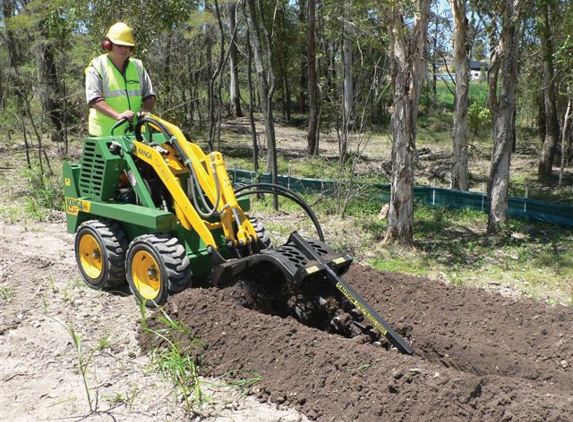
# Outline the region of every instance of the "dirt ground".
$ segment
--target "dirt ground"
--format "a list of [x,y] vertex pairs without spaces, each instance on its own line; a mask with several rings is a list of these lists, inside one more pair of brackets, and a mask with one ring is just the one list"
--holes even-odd
[[[203,389],[213,395],[212,403],[187,413],[174,386],[151,368],[149,355],[138,342],[141,314],[132,297],[125,292],[98,292],[83,286],[76,268],[73,251],[73,236],[66,233],[62,214],[54,214],[52,222],[25,226],[0,223],[0,259],[2,300],[1,343],[1,421],[93,420],[128,421],[376,421],[573,421],[573,308],[546,304],[474,289],[463,289],[422,278],[383,273],[355,264],[345,277],[414,346],[415,355],[409,356],[355,339],[348,339],[304,326],[294,319],[264,314],[240,305],[237,288],[192,288],[172,297],[168,308],[171,315],[183,321],[208,347],[202,357]],[[262,378],[244,394],[227,386],[220,377],[231,370],[238,377],[254,373]]]
[[[138,343],[137,332],[141,325],[141,312],[129,292],[101,292],[90,289],[81,282],[75,263],[73,237],[66,232],[63,213],[56,213],[50,223],[31,223],[25,226],[0,223],[0,382],[0,422],[29,422],[63,420],[78,421],[166,422],[175,421],[299,422],[307,419],[295,410],[244,394],[216,377],[204,378],[201,384],[204,392],[211,397],[211,402],[201,408],[195,406],[188,413],[183,405],[181,394],[175,389],[172,382],[163,378],[151,363],[151,355],[143,351]],[[86,390],[83,373],[88,386]]]

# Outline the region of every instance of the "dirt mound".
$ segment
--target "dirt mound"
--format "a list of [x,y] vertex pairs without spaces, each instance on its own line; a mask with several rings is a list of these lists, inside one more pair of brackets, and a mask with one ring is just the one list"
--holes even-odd
[[209,348],[204,354],[202,372],[206,375],[220,375],[230,370],[238,376],[255,373],[263,378],[249,391],[261,399],[295,408],[312,420],[327,421],[418,420],[479,421],[571,421],[573,412],[573,309],[569,307],[552,307],[528,300],[508,298],[476,289],[461,289],[420,278],[379,272],[355,264],[345,277],[397,329],[408,333],[416,352],[411,357],[364,342],[362,338],[349,339],[304,326],[293,318],[268,315],[244,307],[237,297],[236,288],[198,288],[186,290],[170,299],[169,312],[184,322]]

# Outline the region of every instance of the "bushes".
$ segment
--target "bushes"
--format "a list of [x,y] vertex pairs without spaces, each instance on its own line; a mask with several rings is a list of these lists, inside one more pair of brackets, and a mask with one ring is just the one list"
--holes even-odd
[[490,109],[477,103],[472,103],[468,108],[468,122],[469,128],[474,134],[478,135],[486,128],[490,128],[492,120],[492,115]]

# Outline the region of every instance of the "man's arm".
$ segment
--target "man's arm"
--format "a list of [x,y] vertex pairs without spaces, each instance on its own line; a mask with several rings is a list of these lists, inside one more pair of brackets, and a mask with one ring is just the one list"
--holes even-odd
[[143,99],[141,111],[143,114],[152,113],[155,103],[155,96],[149,96],[144,99]]

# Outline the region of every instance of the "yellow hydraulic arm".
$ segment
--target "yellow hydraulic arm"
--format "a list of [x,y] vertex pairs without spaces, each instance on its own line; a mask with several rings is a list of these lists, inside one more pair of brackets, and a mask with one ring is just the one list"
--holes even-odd
[[[136,141],[132,142],[135,148],[134,155],[151,165],[155,170],[173,197],[175,212],[181,223],[187,230],[195,230],[207,246],[217,247],[210,230],[222,227],[225,237],[234,247],[248,245],[257,241],[257,234],[249,220],[239,206],[221,153],[213,152],[206,155],[199,146],[188,141],[178,127],[156,116],[148,114],[136,126]],[[141,127],[142,123],[147,123],[153,128],[163,133],[167,141],[159,149],[155,143],[145,141],[141,135]],[[188,171],[191,184],[190,192],[186,192],[181,185],[180,179],[175,175]],[[206,220],[217,215],[220,222],[213,223]],[[200,210],[201,204],[209,210]]]

